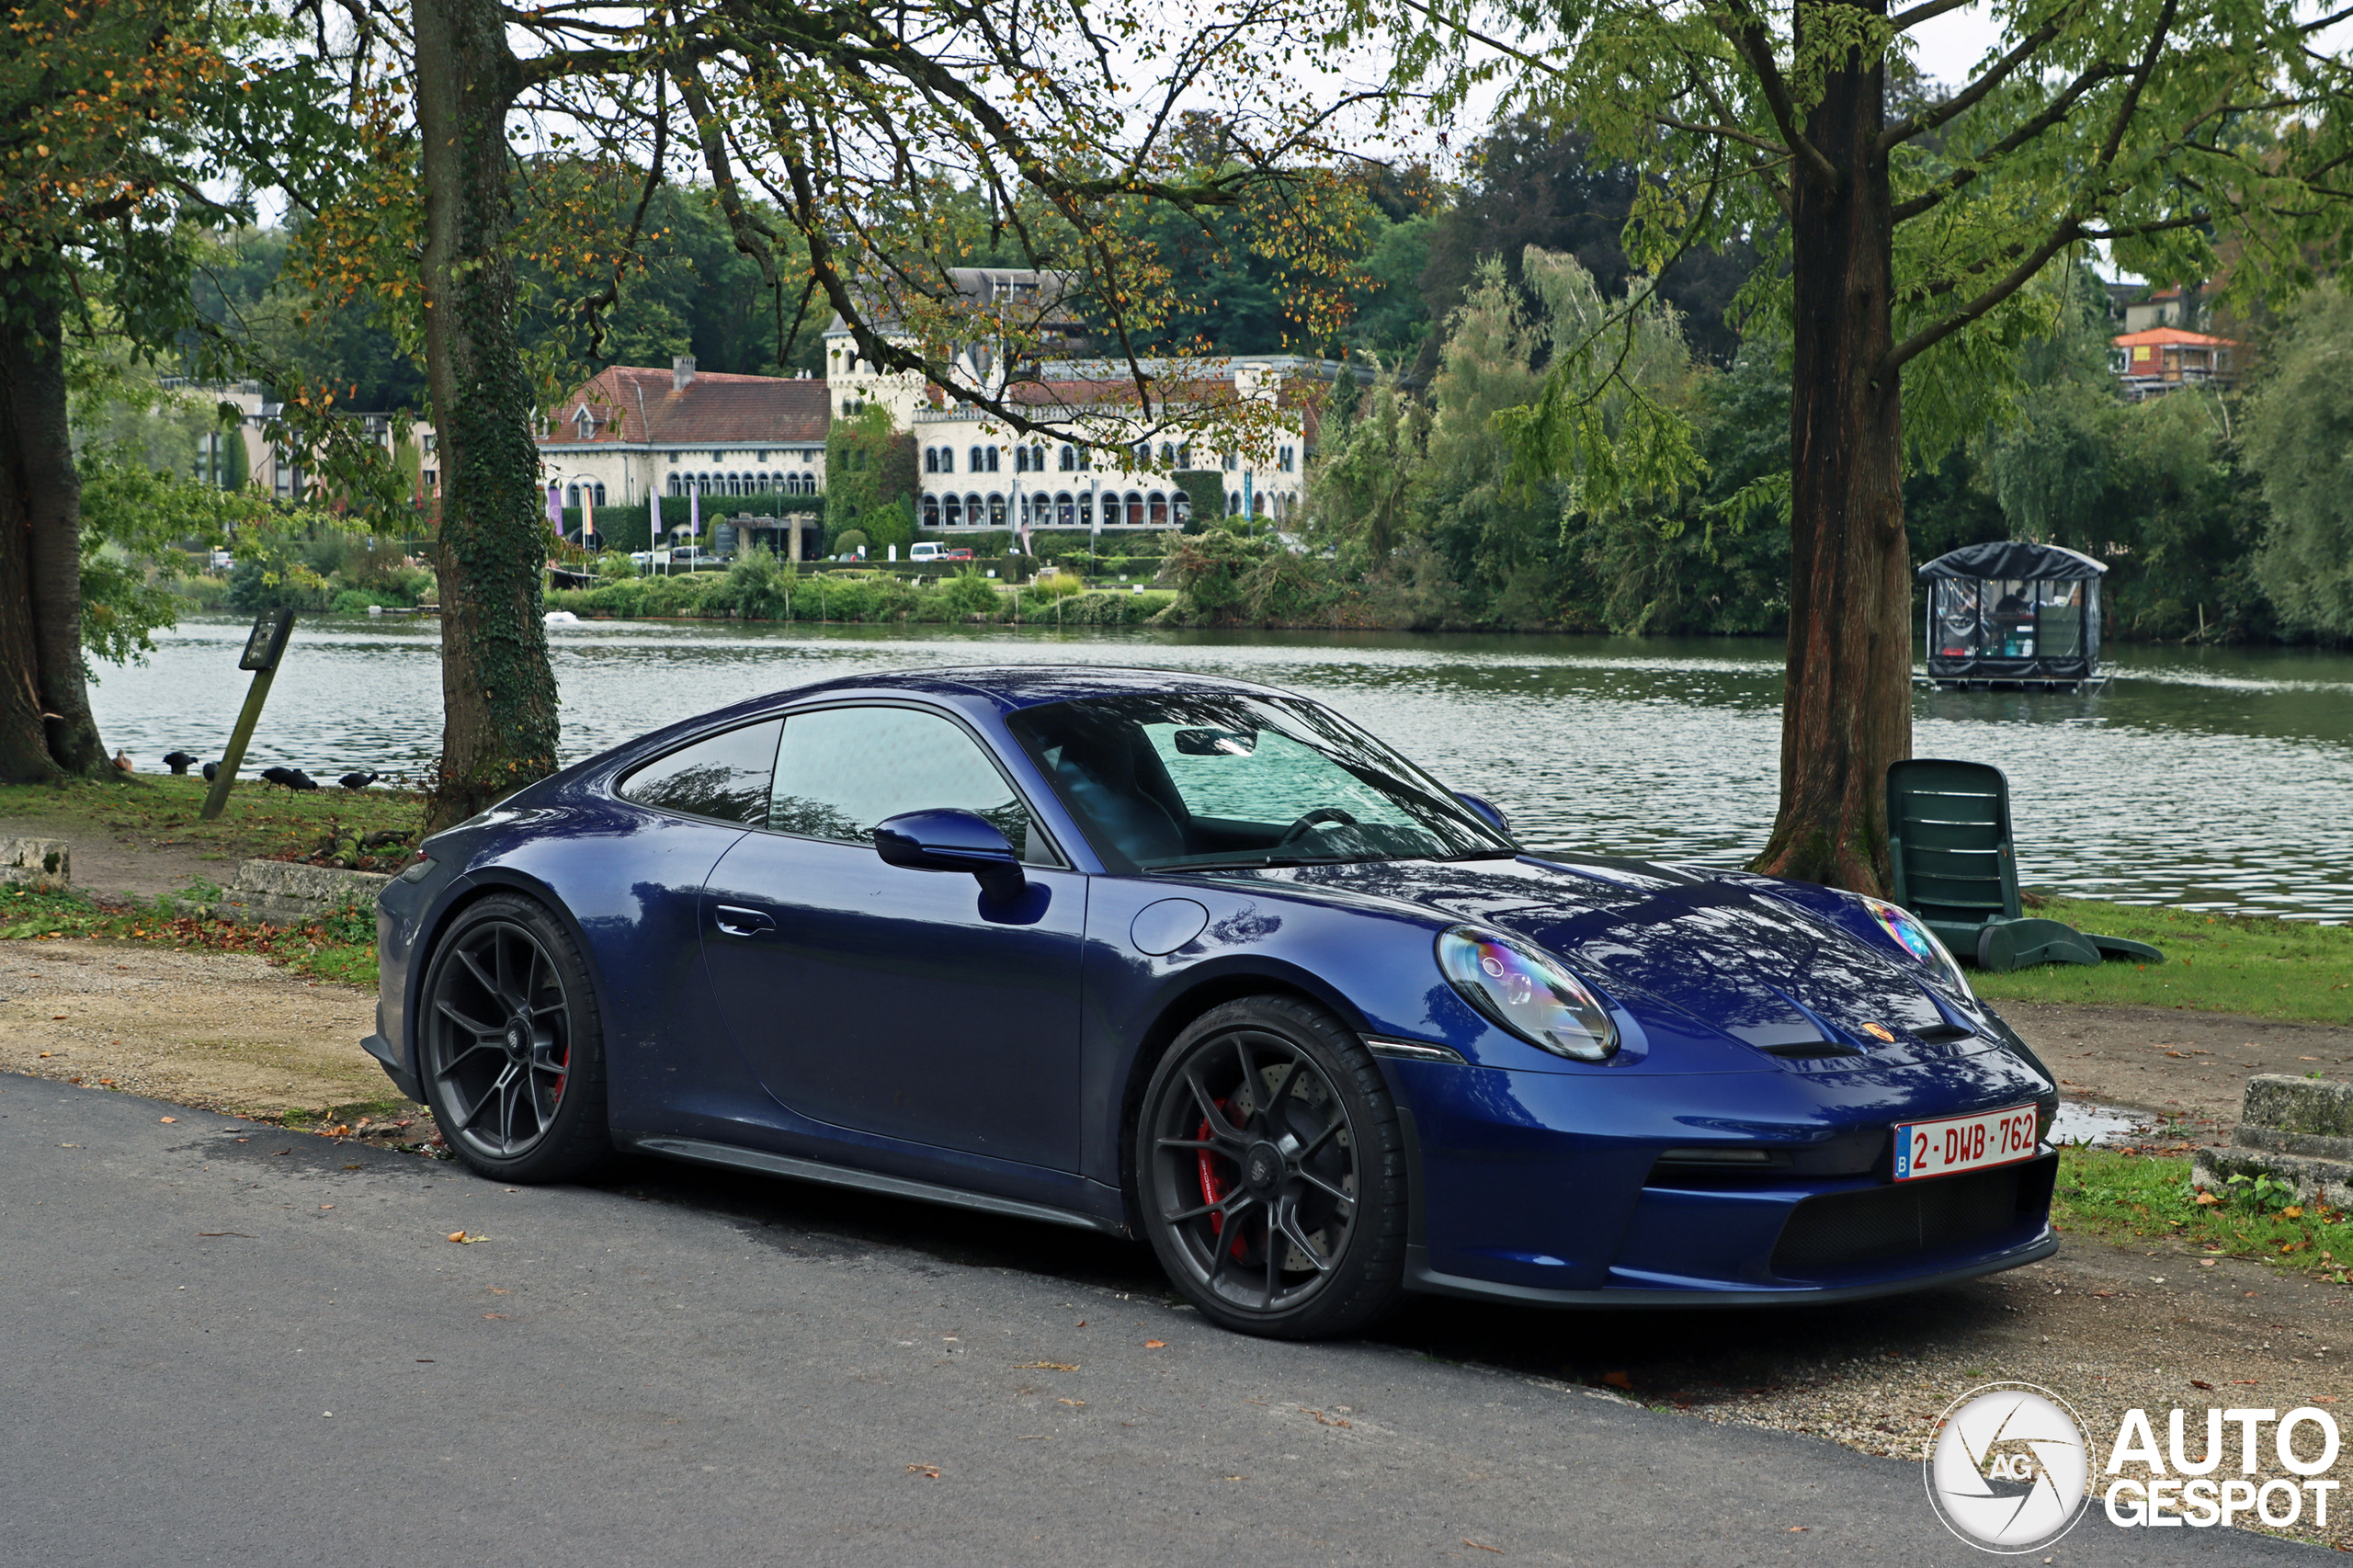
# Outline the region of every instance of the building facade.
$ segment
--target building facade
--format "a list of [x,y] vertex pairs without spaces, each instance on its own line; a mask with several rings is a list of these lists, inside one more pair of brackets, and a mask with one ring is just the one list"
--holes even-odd
[[2110,369],[2121,382],[2127,396],[2136,402],[2175,391],[2185,385],[2230,386],[2237,378],[2236,354],[2241,346],[2234,340],[2165,325],[2117,335],[2111,339]]
[[554,490],[562,506],[643,504],[653,498],[700,494],[709,511],[714,498],[769,494],[816,494],[824,489],[825,445],[832,412],[827,383],[822,381],[699,372],[692,357],[678,357],[669,369],[615,366],[597,373],[551,412],[538,437],[543,484]]

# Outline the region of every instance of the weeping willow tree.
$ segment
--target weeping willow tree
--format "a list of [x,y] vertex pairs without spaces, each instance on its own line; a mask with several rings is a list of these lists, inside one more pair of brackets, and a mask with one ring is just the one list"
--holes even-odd
[[[1873,892],[1888,879],[1884,770],[1910,752],[1910,573],[1900,494],[1904,472],[1981,428],[2011,390],[2018,344],[2048,330],[2060,306],[2051,277],[2101,246],[2127,269],[2169,280],[2216,277],[2215,234],[2227,231],[2238,246],[2237,290],[2286,289],[2345,250],[2353,69],[2315,40],[2336,21],[2287,0],[1991,0],[1999,40],[1949,94],[1890,111],[1889,66],[1921,26],[1963,1],[1589,0],[1565,7],[1532,0],[1352,0],[1352,36],[1393,47],[1397,90],[1428,92],[1439,114],[1500,85],[1504,105],[1579,126],[1600,154],[1643,174],[1624,246],[1654,278],[1688,249],[1752,240],[1762,259],[1740,308],[1794,344],[1786,510],[1792,552],[1779,811],[1757,869]],[[1597,406],[1621,381],[1614,345],[1627,341],[1627,324],[1561,357],[1521,428],[1524,449],[1558,468],[1574,459],[1604,487],[1677,485],[1696,474],[1696,457],[1664,404],[1605,429]]]

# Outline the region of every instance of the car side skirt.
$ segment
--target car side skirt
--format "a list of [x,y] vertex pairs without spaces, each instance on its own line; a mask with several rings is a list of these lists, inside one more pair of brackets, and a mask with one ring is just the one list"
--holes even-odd
[[822,1162],[696,1139],[660,1135],[615,1133],[615,1142],[623,1148],[701,1164],[737,1169],[1091,1231],[1129,1238],[1131,1232],[1117,1220],[1017,1199],[1008,1199]]
[[2059,1251],[2059,1238],[2047,1229],[2037,1239],[2023,1245],[1947,1270],[1848,1286],[1769,1290],[1673,1290],[1607,1289],[1597,1290],[1564,1290],[1517,1286],[1435,1272],[1427,1267],[1426,1247],[1408,1244],[1405,1285],[1412,1291],[1531,1306],[1613,1308],[1643,1307],[1711,1308],[1827,1305],[1879,1298],[1956,1283],[2042,1260]]

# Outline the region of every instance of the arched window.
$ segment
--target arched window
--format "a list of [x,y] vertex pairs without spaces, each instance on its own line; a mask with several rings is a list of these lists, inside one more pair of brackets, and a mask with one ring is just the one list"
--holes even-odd
[[568,487],[564,505],[569,508],[577,509],[580,505],[581,492],[579,485],[575,483]]
[[594,485],[594,501],[596,505],[601,506],[606,505],[606,488],[603,483],[599,483]]
[[1176,466],[1179,469],[1190,469],[1192,465],[1192,453],[1189,442],[1178,444],[1176,451]]
[[1016,472],[1028,472],[1029,460],[1029,449],[1026,445],[1016,449]]
[[1093,531],[1094,497],[1091,492],[1079,494],[1075,496],[1077,507],[1077,527]]
[[1239,492],[1228,492],[1226,497],[1228,516],[1239,516],[1241,511],[1242,497]]
[[1131,447],[1131,454],[1134,467],[1144,468],[1151,464],[1151,447],[1149,442],[1138,442]]
[[923,454],[923,469],[925,472],[938,472],[937,455],[937,448],[925,448]]
[[1160,447],[1160,465],[1165,468],[1173,468],[1176,463],[1176,449],[1174,443],[1163,442]]
[[983,472],[983,449],[977,446],[970,448],[969,455],[968,472]]
[[1076,467],[1076,456],[1072,445],[1065,443],[1060,447],[1058,456],[1058,467],[1061,472],[1073,472]]
[[988,498],[988,510],[989,527],[1001,529],[1006,526],[1006,506],[1003,494],[992,492]]
[[1030,452],[1030,465],[1033,472],[1044,472],[1046,465],[1046,449],[1043,444],[1032,446]]
[[1165,527],[1168,521],[1166,498],[1164,493],[1154,491],[1148,498],[1148,519],[1151,525],[1157,527]]
[[[938,496],[926,494],[924,498],[922,521],[924,527],[936,528],[941,526],[940,506]],[[951,505],[954,498],[950,497]]]
[[1222,466],[1224,471],[1230,472],[1236,472],[1238,468],[1238,458],[1234,452],[1229,451],[1222,454]]
[[1264,517],[1267,515],[1267,496],[1263,493],[1257,493],[1253,498],[1251,509],[1253,517]]
[[1172,508],[1173,520],[1179,526],[1187,525],[1191,519],[1191,507],[1189,495],[1187,492],[1180,490],[1172,493],[1170,497]]
[[1077,456],[1077,472],[1091,472],[1092,449],[1088,445],[1081,444],[1076,447]]
[[961,498],[952,493],[944,497],[944,527],[955,528],[962,525],[962,509]]
[[675,498],[682,494],[682,487],[680,476],[675,473],[668,476],[667,494]]
[[976,493],[968,493],[966,496],[966,525],[976,528],[983,526],[985,515],[983,498]]
[[1065,528],[1073,527],[1074,523],[1074,498],[1070,492],[1063,492],[1056,496],[1056,525]]
[[986,472],[999,472],[999,463],[1001,449],[995,447],[984,448]]
[[1126,520],[1130,526],[1142,526],[1145,521],[1145,502],[1141,493],[1130,490],[1126,496]]
[[939,472],[945,473],[953,473],[954,470],[954,453],[952,448],[942,447],[938,449],[939,464]]

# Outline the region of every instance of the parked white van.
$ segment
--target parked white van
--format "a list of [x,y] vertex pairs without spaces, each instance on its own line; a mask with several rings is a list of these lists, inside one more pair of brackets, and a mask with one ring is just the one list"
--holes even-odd
[[927,562],[939,560],[942,555],[942,546],[936,542],[917,542],[910,547],[908,556],[909,562]]

